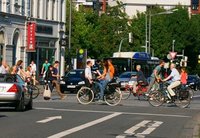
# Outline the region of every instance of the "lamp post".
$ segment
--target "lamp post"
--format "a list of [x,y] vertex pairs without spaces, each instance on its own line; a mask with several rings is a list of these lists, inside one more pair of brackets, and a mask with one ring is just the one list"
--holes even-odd
[[[173,9],[173,10],[162,12],[153,14],[152,15],[150,10],[149,15],[149,38],[148,43],[149,43],[148,47],[148,51],[150,54],[151,44],[151,20],[152,16],[160,15],[167,14],[172,14],[173,12],[179,10],[177,9]],[[147,20],[147,19],[146,18],[146,20]],[[147,29],[146,28],[146,30],[147,30]],[[147,42],[146,43],[147,45]]]
[[69,41],[68,50],[68,61],[69,69],[71,69],[71,31],[72,27],[71,29],[72,17],[72,0],[70,0],[69,14],[69,38],[68,43]]
[[172,52],[174,52],[174,48],[175,40],[173,40],[172,43]]

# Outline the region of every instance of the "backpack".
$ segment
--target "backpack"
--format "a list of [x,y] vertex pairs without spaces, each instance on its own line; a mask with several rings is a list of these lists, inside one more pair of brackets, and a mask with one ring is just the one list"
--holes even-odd
[[81,74],[80,77],[83,79],[85,79],[85,69],[84,69]]

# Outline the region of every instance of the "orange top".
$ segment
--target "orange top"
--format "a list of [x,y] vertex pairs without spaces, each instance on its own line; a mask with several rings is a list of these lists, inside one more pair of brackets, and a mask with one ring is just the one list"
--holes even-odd
[[[115,70],[113,65],[111,64],[109,65],[110,75],[111,80],[114,76]],[[107,72],[106,69],[105,67],[102,75],[105,76]]]
[[187,80],[188,76],[186,72],[181,72],[181,82],[182,84],[186,84],[187,82]]

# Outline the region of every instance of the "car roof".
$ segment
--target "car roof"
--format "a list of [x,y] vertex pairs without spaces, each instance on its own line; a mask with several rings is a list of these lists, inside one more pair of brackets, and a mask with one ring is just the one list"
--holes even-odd
[[124,76],[128,77],[131,77],[132,75],[136,75],[137,72],[135,71],[126,71],[128,72],[124,72],[119,75],[119,77],[126,77]]

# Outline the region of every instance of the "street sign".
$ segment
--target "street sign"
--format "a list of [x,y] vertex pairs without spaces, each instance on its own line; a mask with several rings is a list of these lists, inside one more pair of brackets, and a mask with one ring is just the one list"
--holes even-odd
[[177,52],[169,52],[170,55],[173,60],[177,54]]
[[63,38],[61,38],[59,42],[60,45],[63,46],[67,46],[67,40]]

